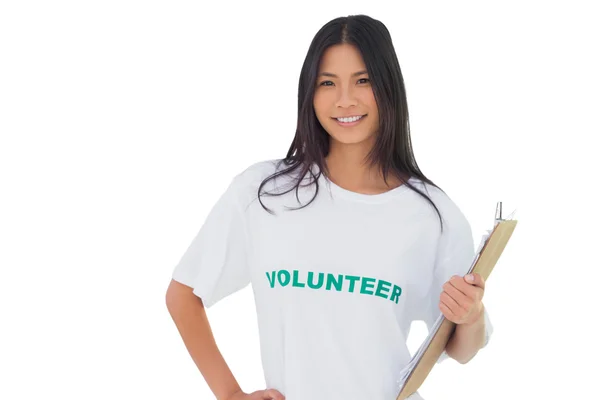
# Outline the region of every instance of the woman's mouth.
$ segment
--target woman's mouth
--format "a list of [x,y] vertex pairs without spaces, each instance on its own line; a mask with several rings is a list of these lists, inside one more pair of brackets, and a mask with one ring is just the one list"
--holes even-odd
[[348,127],[356,125],[362,121],[367,115],[363,115],[349,117],[339,118],[332,118],[341,126]]

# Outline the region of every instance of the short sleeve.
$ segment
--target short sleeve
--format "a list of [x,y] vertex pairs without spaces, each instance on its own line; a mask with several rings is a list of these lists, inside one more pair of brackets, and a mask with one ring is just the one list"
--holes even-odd
[[[437,247],[431,285],[426,301],[427,305],[423,318],[430,332],[438,318],[442,314],[439,308],[439,301],[443,285],[454,275],[465,276],[470,269],[475,253],[472,231],[471,227],[467,219],[461,211],[452,201],[448,199],[448,204],[441,209],[444,223],[444,229],[440,235]],[[484,309],[484,315],[486,326],[486,346],[492,331],[492,327],[488,313]],[[438,360],[438,364],[448,358],[448,354],[444,351]]]
[[205,307],[210,307],[222,299],[250,284],[250,277],[247,258],[248,252],[248,240],[246,222],[239,193],[241,193],[241,175],[237,175],[232,181],[226,190],[213,206],[200,229],[175,267],[172,275],[173,279],[192,288],[194,294],[201,298]]

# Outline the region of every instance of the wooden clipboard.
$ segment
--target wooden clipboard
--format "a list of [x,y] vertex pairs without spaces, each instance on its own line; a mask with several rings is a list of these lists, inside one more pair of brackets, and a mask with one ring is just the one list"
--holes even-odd
[[[397,400],[405,400],[419,389],[443,352],[456,326],[454,323],[444,318],[438,330],[433,337],[429,345],[420,359],[410,373],[400,391]],[[501,218],[501,211],[499,216],[497,210],[495,225],[485,244],[479,252],[479,256],[473,267],[471,272],[480,274],[485,282],[487,280],[510,239],[517,224],[518,220],[505,220]],[[501,202],[498,206],[501,208]]]

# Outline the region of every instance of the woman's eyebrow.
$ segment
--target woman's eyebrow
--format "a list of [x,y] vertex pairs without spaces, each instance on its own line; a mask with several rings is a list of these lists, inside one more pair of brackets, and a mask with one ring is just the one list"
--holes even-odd
[[[324,76],[338,78],[338,76],[332,73],[327,72],[323,72],[319,74],[318,77]],[[363,74],[367,74],[367,71],[365,70],[361,70],[363,71],[359,71],[352,74],[352,77],[358,76]]]

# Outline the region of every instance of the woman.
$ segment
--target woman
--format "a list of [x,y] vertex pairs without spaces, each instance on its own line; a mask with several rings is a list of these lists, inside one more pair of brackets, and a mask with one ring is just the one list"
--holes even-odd
[[[380,22],[364,15],[335,18],[320,29],[311,44],[300,75],[297,131],[285,159],[261,161],[238,173],[212,210],[175,269],[167,295],[167,306],[191,355],[218,400],[267,399],[394,400],[398,394],[401,372],[411,359],[406,343],[411,321],[422,320],[431,328],[440,312],[458,325],[443,354],[465,364],[487,341],[492,330],[482,303],[484,283],[480,276],[463,276],[475,254],[470,224],[452,200],[419,170],[411,147],[406,96],[401,72],[388,29]],[[242,391],[215,344],[204,309],[248,285],[252,283],[259,325],[262,363],[268,388],[248,394]]]

